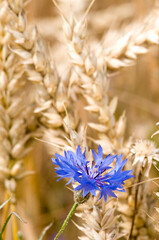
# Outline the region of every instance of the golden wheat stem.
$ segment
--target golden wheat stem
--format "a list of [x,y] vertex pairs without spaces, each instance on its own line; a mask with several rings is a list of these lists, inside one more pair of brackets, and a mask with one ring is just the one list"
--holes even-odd
[[[134,211],[132,218],[131,230],[130,231],[129,240],[130,240],[134,237],[132,236],[135,220],[135,219],[137,212],[138,199],[139,185],[137,187],[136,185],[135,196]],[[140,171],[137,181],[138,182],[142,181],[141,180],[142,175]]]
[[[13,215],[12,218],[12,228],[13,240],[18,240],[17,232],[18,233],[17,219],[15,215]],[[16,205],[14,204],[11,205],[11,210],[12,212],[16,212]]]

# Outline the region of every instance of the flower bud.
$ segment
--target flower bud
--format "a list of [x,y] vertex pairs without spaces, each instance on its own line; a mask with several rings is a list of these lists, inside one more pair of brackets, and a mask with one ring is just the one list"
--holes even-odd
[[89,199],[90,195],[90,193],[88,193],[84,198],[83,195],[83,191],[81,190],[79,191],[74,191],[74,201],[80,204],[84,203],[85,202]]

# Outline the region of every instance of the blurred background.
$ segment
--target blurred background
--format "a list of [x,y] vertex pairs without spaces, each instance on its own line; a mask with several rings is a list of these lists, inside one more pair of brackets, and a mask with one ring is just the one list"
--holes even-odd
[[[146,138],[151,136],[154,130],[154,127],[159,118],[158,105],[158,89],[159,59],[159,46],[154,46],[150,48],[148,53],[140,56],[137,60],[135,65],[124,69],[117,73],[113,78],[111,82],[111,95],[117,95],[119,99],[118,111],[121,112],[126,109],[128,120],[128,135],[135,134],[136,137]],[[109,44],[109,31],[116,31],[117,36],[124,34],[124,29],[135,21],[140,21],[151,12],[152,8],[158,5],[158,1],[154,0],[101,0],[95,2],[88,16],[88,40],[93,49],[96,42],[103,43],[106,39]],[[62,29],[62,20],[58,11],[51,0],[32,0],[27,7],[28,19],[30,24],[35,24],[37,27],[49,50],[51,57],[56,64],[57,68],[61,69],[63,65],[67,65],[68,61],[67,52],[64,39],[64,35]],[[57,0],[65,16],[70,17],[71,10],[75,13],[77,18],[80,18],[90,2],[90,0],[77,0],[75,1]]]
[[[51,156],[48,155],[45,145],[37,141],[35,144],[34,152],[29,156],[29,161],[26,160],[27,169],[34,169],[36,172],[35,176],[29,177],[21,182],[19,189],[19,203],[17,212],[28,224],[19,223],[22,230],[29,240],[34,240],[38,238],[43,228],[51,222],[53,222],[52,228],[48,231],[46,239],[51,240],[60,227],[73,203],[73,195],[71,191],[66,188],[64,181],[56,182],[57,178],[51,160]],[[110,96],[118,96],[119,102],[116,114],[116,117],[120,116],[124,109],[126,110],[127,120],[127,129],[126,133],[127,137],[132,135],[136,138],[150,138],[153,133],[157,130],[156,124],[159,120],[159,89],[158,85],[159,69],[159,46],[152,46],[147,54],[138,57],[135,65],[125,68],[116,74],[111,78],[110,91]],[[141,21],[158,3],[158,1],[152,0],[96,0],[88,16],[88,41],[93,48],[95,42],[103,42],[109,32],[114,31],[121,34],[125,27],[135,21]],[[31,0],[27,6],[26,10],[28,17],[28,23],[36,25],[39,31],[41,36],[44,40],[52,59],[55,63],[61,75],[63,66],[67,66],[68,62],[67,52],[62,29],[62,21],[58,11],[51,0]],[[77,18],[80,18],[88,7],[90,0],[60,0],[57,2],[67,17],[73,10],[76,14]],[[60,239],[67,240],[75,240],[79,234],[77,229],[71,221],[69,225]],[[159,142],[158,135],[153,138],[157,143]]]

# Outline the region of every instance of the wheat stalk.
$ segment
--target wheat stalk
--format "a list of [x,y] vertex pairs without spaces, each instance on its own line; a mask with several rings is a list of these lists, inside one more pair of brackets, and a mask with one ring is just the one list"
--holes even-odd
[[[85,18],[83,18],[83,21],[78,22],[74,19],[70,22],[64,18],[64,30],[68,40],[69,48],[69,54],[71,62],[73,69],[71,78],[72,82],[72,86],[77,85],[79,93],[84,96],[90,106],[86,106],[87,111],[97,113],[97,116],[100,123],[88,123],[88,126],[95,130],[100,132],[102,136],[106,138],[107,142],[103,138],[101,142],[95,141],[98,144],[104,145],[103,149],[105,154],[112,150],[112,145],[108,137],[104,132],[113,131],[112,129],[115,125],[115,121],[114,114],[116,108],[117,102],[116,98],[113,99],[109,105],[109,103],[106,89],[108,89],[109,82],[106,76],[106,70],[103,66],[99,69],[96,58],[95,54],[91,51],[85,46],[86,28]],[[117,231],[117,217],[114,217],[114,209],[111,213],[105,209],[105,205],[103,201],[99,202],[96,207],[92,198],[88,204],[87,202],[83,209],[90,208],[89,211],[90,212],[83,210],[79,216],[87,223],[84,223],[83,227],[78,226],[78,228],[84,232],[86,236],[79,239],[93,239],[95,234],[96,239],[110,239],[114,237],[113,239],[118,239],[121,235],[113,232]],[[123,137],[124,129],[123,122],[125,125],[125,115],[123,115],[115,127],[118,131],[118,135],[121,139]],[[87,133],[87,138],[90,138],[89,131]],[[89,207],[89,204],[94,206],[94,209]]]
[[149,15],[145,17],[145,19],[139,22],[134,23],[128,26],[124,29],[125,34],[123,33],[122,32],[122,36],[116,31],[111,31],[104,37],[103,42],[104,42],[102,48],[101,53],[103,57],[104,54],[104,58],[108,71],[115,71],[123,67],[125,67],[129,66],[134,63],[134,62],[137,58],[138,55],[147,53],[148,49],[148,47],[154,44],[159,44],[158,20],[158,9],[154,8]]
[[[27,82],[32,86],[34,93],[33,100],[34,98],[34,114],[37,120],[40,125],[39,137],[41,137],[46,129],[53,129],[57,130],[51,132],[54,133],[55,141],[57,136],[60,136],[64,142],[64,138],[62,135],[66,134],[67,135],[68,131],[66,125],[68,119],[68,115],[66,116],[66,111],[68,104],[70,109],[72,99],[73,89],[68,95],[69,79],[69,73],[64,77],[60,77],[57,71],[55,65],[51,61],[48,54],[47,55],[47,50],[41,38],[40,37],[36,28],[32,28],[32,29],[29,33],[27,29],[25,29],[19,33],[19,35],[17,31],[11,29],[10,33],[16,44],[12,45],[11,51],[21,59],[22,68],[27,77]],[[69,111],[69,116],[71,120],[71,127],[76,128],[78,120],[76,117],[76,112],[73,112]],[[23,17],[25,20],[25,16],[23,13]],[[40,127],[44,126],[45,128]]]
[[[0,83],[1,84],[0,88],[1,92],[0,100],[1,118],[0,116],[1,132],[1,139],[0,146],[1,152],[0,156],[1,162],[0,172],[5,182],[5,186],[13,196],[12,202],[16,201],[15,195],[16,191],[17,183],[16,181],[32,173],[23,169],[23,160],[29,153],[32,149],[32,147],[29,143],[37,134],[38,129],[37,120],[34,114],[34,100],[32,96],[31,86],[25,75],[25,70],[22,66],[21,57],[15,53],[15,49],[18,44],[20,45],[24,43],[23,41],[22,32],[25,32],[25,16],[23,12],[23,4],[20,0],[15,2],[2,0],[0,4],[1,32],[0,42],[2,49],[1,60]],[[29,48],[29,39],[27,45]],[[28,57],[27,53],[24,57]],[[25,99],[29,99],[26,103]]]
[[[155,224],[154,225],[154,226],[157,232],[158,231],[159,233],[159,224],[158,220],[153,219],[152,217],[148,215],[150,218],[151,219],[152,219]],[[153,163],[156,169],[159,171],[159,168],[157,166],[157,161],[159,161],[158,157],[156,162],[155,160]],[[157,134],[159,133],[158,129],[151,137],[152,137]],[[157,207],[155,207],[155,208],[157,212],[158,214],[159,212],[159,208]],[[158,199],[159,197],[159,192],[156,192],[156,195]],[[159,125],[159,123],[156,123],[156,125]],[[158,187],[158,184],[157,185]]]
[[[31,50],[32,44],[29,39],[24,39],[26,23],[25,14],[23,10],[23,1],[8,1],[2,0],[0,3],[0,44],[1,48],[0,65],[0,110],[1,114],[0,119],[1,139],[0,146],[0,172],[1,180],[4,184],[6,191],[12,197],[10,209],[15,211],[17,199],[16,197],[18,181],[25,177],[33,174],[33,172],[29,171],[24,168],[24,159],[31,151],[33,147],[33,138],[38,135],[39,126],[38,125],[37,119],[34,113],[35,107],[35,101],[33,97],[32,85],[28,80],[25,73],[25,70],[22,64],[22,58],[26,59],[30,57],[28,50]],[[13,218],[12,224],[13,226],[13,240],[17,239],[17,229],[16,218]],[[6,216],[9,209],[8,208],[5,213]],[[16,46],[20,46],[19,50]]]
[[135,175],[134,183],[132,182],[132,186],[127,193],[128,194],[122,195],[119,199],[118,211],[120,212],[122,221],[121,226],[122,231],[127,234],[129,240],[134,238],[139,239],[154,239],[156,233],[151,220],[148,215],[148,213],[153,212],[154,204],[154,198],[151,193],[150,188],[150,183],[146,182],[142,184],[137,185],[133,184],[142,182],[145,178],[149,177],[149,172],[153,162],[158,161],[158,156],[159,158],[158,151],[159,151],[156,147],[154,143],[148,140],[137,140],[132,146],[130,152],[129,158],[131,158]]
[[[71,81],[73,86],[78,84],[79,93],[86,99],[87,103],[84,107],[87,111],[90,116],[95,116],[96,122],[88,122],[88,126],[93,130],[94,135],[97,135],[93,141],[97,144],[101,144],[103,146],[105,153],[108,153],[115,149],[121,147],[123,140],[123,135],[125,130],[125,126],[126,122],[125,113],[121,116],[117,123],[115,120],[114,115],[117,105],[117,98],[115,97],[110,101],[108,97],[109,80],[107,76],[107,70],[105,66],[96,56],[94,52],[90,50],[87,46],[85,38],[86,38],[86,23],[85,19],[82,21],[78,21],[74,19],[70,23],[64,18],[64,31],[68,41],[68,53],[70,57],[70,61],[73,66],[72,71]],[[89,139],[94,138],[94,136],[89,135]]]
[[116,240],[124,236],[124,234],[120,234],[119,231],[120,224],[118,220],[119,219],[119,215],[115,215],[115,214],[117,203],[116,201],[111,199],[106,203],[105,204],[104,200],[97,201],[97,198],[94,199],[90,198],[86,203],[80,206],[78,210],[81,211],[75,215],[81,219],[82,219],[82,226],[80,226],[75,223],[78,229],[82,231],[85,235],[78,238],[84,240],[91,240],[95,239],[104,240],[108,240],[113,239],[111,240]]

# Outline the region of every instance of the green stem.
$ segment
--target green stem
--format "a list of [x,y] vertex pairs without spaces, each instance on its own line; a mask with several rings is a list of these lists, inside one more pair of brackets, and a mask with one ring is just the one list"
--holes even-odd
[[76,202],[75,202],[67,216],[61,228],[55,237],[54,240],[57,240],[61,234],[62,234],[68,223],[70,218],[71,218],[79,204]]

